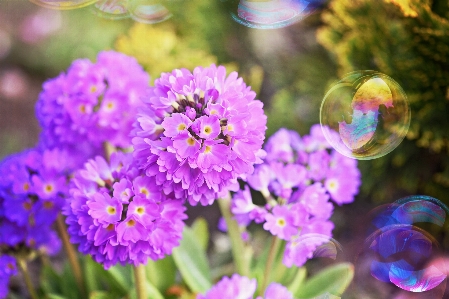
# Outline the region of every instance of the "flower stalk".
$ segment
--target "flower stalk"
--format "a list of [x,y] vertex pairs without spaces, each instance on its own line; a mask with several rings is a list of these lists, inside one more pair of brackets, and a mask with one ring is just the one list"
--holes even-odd
[[31,280],[28,272],[26,259],[24,258],[17,258],[17,264],[20,271],[21,272],[25,282],[26,286],[31,298],[34,299],[38,299],[38,297]]
[[146,284],[146,276],[145,267],[144,265],[141,265],[137,266],[133,266],[133,270],[135,279],[135,283],[137,298],[140,299],[147,299]]
[[275,236],[273,236],[267,261],[265,268],[264,273],[260,290],[260,295],[262,295],[264,291],[267,287],[270,280],[270,275],[272,272],[273,263],[278,253],[281,243],[281,239]]
[[237,273],[243,276],[249,276],[251,259],[252,257],[252,252],[251,248],[247,247],[242,239],[238,224],[235,219],[233,219],[230,208],[231,203],[230,196],[219,199],[218,202],[222,215],[225,219],[228,230],[228,232],[231,242],[233,259],[235,262]]
[[81,267],[75,250],[73,246],[70,241],[64,221],[63,216],[59,214],[56,221],[56,226],[62,241],[64,249],[68,257],[70,265],[74,274],[77,285],[79,290],[80,290],[81,294],[86,295],[86,289],[84,280],[84,276],[82,274]]

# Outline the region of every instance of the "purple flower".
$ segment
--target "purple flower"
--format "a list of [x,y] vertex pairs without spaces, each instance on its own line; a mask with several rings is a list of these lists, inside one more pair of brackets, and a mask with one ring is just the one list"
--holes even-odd
[[[199,293],[196,298],[199,299],[253,299],[256,291],[257,283],[256,279],[250,279],[247,277],[234,274],[230,277],[224,277],[203,295]],[[293,295],[289,292],[287,288],[278,283],[271,283],[265,291],[264,297],[258,297],[255,299],[293,299]]]
[[295,226],[296,221],[295,218],[295,214],[286,206],[275,206],[272,211],[272,213],[267,213],[265,217],[266,221],[263,227],[266,230],[270,231],[270,233],[284,240],[288,240],[292,237],[298,233],[298,227]]
[[204,205],[210,204],[225,192],[238,189],[237,179],[253,172],[253,164],[261,163],[264,152],[261,148],[265,136],[266,118],[262,109],[263,104],[255,98],[255,94],[234,71],[227,77],[225,67],[213,65],[207,68],[198,67],[194,69],[193,73],[185,69],[175,70],[170,73],[164,73],[155,82],[154,87],[150,87],[144,100],[145,105],[139,112],[133,133],[134,157],[147,176],[153,177],[165,194],[172,194],[179,199],[187,199],[193,206],[199,202]]
[[228,277],[224,277],[216,284],[204,295],[199,294],[196,298],[199,299],[227,299],[231,298],[236,299],[252,299],[254,294],[256,290],[257,283],[256,279],[250,279],[244,276],[241,276],[237,274],[233,274],[230,278]]
[[79,251],[85,254],[90,254],[94,260],[108,268],[118,263],[123,264],[145,264],[148,258],[155,260],[171,253],[173,248],[179,245],[184,225],[183,220],[188,217],[184,214],[185,209],[181,200],[177,200],[172,194],[165,195],[156,183],[154,177],[146,177],[135,165],[131,154],[113,153],[110,158],[110,164],[100,157],[87,161],[85,167],[76,172],[73,181],[73,186],[70,191],[72,197],[66,206],[64,213],[67,217],[68,230],[73,243],[79,244]]
[[[60,241],[51,227],[61,209],[68,194],[68,176],[73,170],[69,160],[68,153],[57,149],[44,151],[39,148],[29,150],[10,156],[0,163],[0,246],[11,247],[24,247],[29,249],[45,251],[49,254],[56,254],[60,248]],[[59,164],[54,163],[54,159],[59,159]]]
[[140,97],[144,95],[149,82],[149,77],[135,59],[117,52],[109,51],[99,53],[96,64],[84,58],[75,60],[66,73],[62,73],[57,77],[44,83],[43,88],[36,105],[36,113],[42,129],[41,141],[46,148],[64,148],[83,156],[85,160],[102,152],[102,144],[106,141],[117,147],[131,147],[131,139],[129,135],[136,115],[137,109],[141,104]]
[[6,298],[9,290],[8,287],[10,277],[17,274],[17,268],[15,259],[11,256],[7,255],[1,255],[0,258],[0,298]]

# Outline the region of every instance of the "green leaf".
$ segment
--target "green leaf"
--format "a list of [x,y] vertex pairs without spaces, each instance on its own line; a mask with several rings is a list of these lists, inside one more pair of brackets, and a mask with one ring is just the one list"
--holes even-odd
[[309,279],[305,282],[302,286],[295,294],[296,297],[303,299],[314,298],[321,295],[325,295],[327,293],[334,295],[339,296],[344,292],[351,282],[353,278],[354,274],[354,266],[350,263],[342,263],[337,265],[326,268]]
[[[146,281],[146,286],[147,298],[150,299],[164,299],[163,295],[162,295],[156,287],[148,281]],[[137,299],[136,290],[134,287],[129,293],[129,298],[133,299]]]
[[296,274],[291,282],[288,286],[289,291],[294,294],[297,294],[303,285],[307,274],[306,268],[304,267],[298,268]]
[[203,250],[207,250],[209,239],[209,233],[207,221],[203,218],[202,217],[198,217],[194,222],[191,227],[192,230],[200,244]]
[[66,299],[66,297],[61,296],[57,294],[46,294],[46,298],[51,299]]
[[168,256],[163,259],[155,261],[149,260],[146,266],[146,270],[147,278],[155,287],[163,293],[171,286],[175,284],[176,276],[176,266],[172,256]]
[[200,243],[191,229],[185,226],[183,233],[183,238],[179,246],[173,250],[173,258],[185,282],[193,292],[204,293],[211,287],[211,275],[205,251],[201,247]]

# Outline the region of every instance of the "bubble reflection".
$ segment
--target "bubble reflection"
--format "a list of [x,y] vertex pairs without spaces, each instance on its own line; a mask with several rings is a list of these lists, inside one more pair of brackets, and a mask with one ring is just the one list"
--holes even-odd
[[446,287],[446,280],[449,268],[446,258],[441,257],[442,252],[440,244],[430,232],[441,231],[445,225],[448,213],[448,207],[437,199],[427,196],[411,196],[399,200],[392,204],[377,208],[372,214],[371,233],[364,243],[364,249],[358,257],[356,265],[360,266],[369,261],[369,269],[371,276],[380,281],[391,284],[405,291],[418,293],[426,292],[427,298],[442,298]]
[[127,8],[128,4],[128,0],[101,0],[97,1],[93,7],[93,11],[96,15],[104,18],[113,20],[117,20],[129,17],[129,13]]
[[74,9],[84,7],[90,5],[94,3],[99,0],[74,0],[70,1],[56,0],[28,0],[31,2],[42,7],[59,10],[63,10]]
[[132,5],[129,6],[130,14],[132,19],[139,22],[149,24],[158,23],[164,21],[168,19],[172,16],[171,12],[163,5],[158,1],[144,1],[140,0],[138,1],[134,1]]
[[325,0],[318,1],[290,0],[224,0],[227,2],[228,8],[233,19],[240,24],[251,28],[264,29],[272,29],[285,27],[293,24],[303,19],[315,11]]

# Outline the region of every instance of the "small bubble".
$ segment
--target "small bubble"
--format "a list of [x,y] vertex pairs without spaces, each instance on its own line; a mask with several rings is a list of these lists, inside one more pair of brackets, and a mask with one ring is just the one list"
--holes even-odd
[[42,7],[59,10],[63,10],[74,9],[84,7],[90,5],[94,3],[99,0],[73,0],[69,1],[55,0],[28,0],[31,2]]
[[396,287],[400,298],[402,290],[409,292],[420,293],[425,292],[426,298],[442,298],[446,285],[446,279],[448,272],[447,258],[442,257],[442,249],[436,237],[443,231],[447,223],[448,207],[433,197],[416,195],[403,198],[390,205],[386,205],[376,209],[371,213],[372,219],[369,237],[365,241],[363,248],[356,261],[356,276],[360,278],[359,285],[377,285],[377,282],[369,282],[364,274],[367,272],[379,282],[387,283]]
[[165,6],[160,3],[163,1],[139,0],[132,3],[129,7],[130,14],[132,19],[138,22],[143,23],[150,24],[162,22],[172,17],[171,13]]
[[268,0],[264,1],[256,0],[222,0],[226,5],[233,19],[240,24],[251,28],[262,29],[273,29],[285,27],[293,24],[303,19],[313,13],[325,0],[306,1],[300,0]]
[[129,13],[127,8],[128,4],[128,0],[101,0],[96,2],[92,9],[93,13],[98,16],[108,19],[113,20],[117,20],[129,17]]
[[323,132],[327,140],[337,151],[346,156],[354,159],[367,160],[382,157],[396,148],[402,141],[406,135],[410,124],[411,113],[406,94],[398,83],[388,76],[374,71],[356,71],[348,74],[327,92],[322,102],[320,112],[320,121]]

